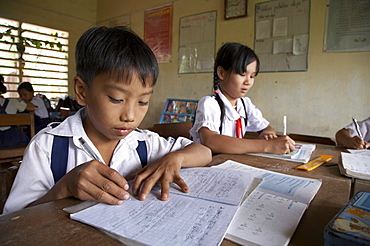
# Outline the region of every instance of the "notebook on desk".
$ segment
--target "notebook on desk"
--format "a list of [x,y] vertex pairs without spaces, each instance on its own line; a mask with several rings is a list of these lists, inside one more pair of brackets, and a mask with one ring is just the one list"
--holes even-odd
[[145,201],[138,200],[134,197],[120,205],[109,205],[100,203],[70,215],[72,219],[94,226],[107,234],[124,243],[130,245],[216,245],[220,244],[249,186],[253,180],[253,176],[247,173],[243,173],[232,170],[213,169],[204,168],[190,168],[181,170],[181,176],[189,187],[190,193],[182,193],[175,184],[171,184],[170,197],[168,201],[162,201],[158,199],[160,192],[159,187],[153,190]]
[[288,245],[291,238],[298,225],[301,218],[321,186],[322,180],[305,178],[291,175],[284,174],[253,167],[229,160],[222,164],[214,167],[235,170],[242,172],[252,173],[254,177],[262,180],[258,186],[248,195],[238,210],[226,233],[226,238],[241,245]]
[[228,161],[214,168],[190,168],[181,170],[181,176],[190,188],[190,193],[181,193],[176,185],[171,185],[170,199],[166,201],[161,201],[157,198],[160,191],[156,188],[146,201],[139,201],[133,197],[121,205],[98,204],[70,215],[72,219],[91,225],[101,230],[108,235],[128,245],[219,245],[225,236],[232,241],[244,244],[253,242],[264,246],[273,242],[277,245],[287,245],[296,228],[301,217],[321,185],[321,181],[283,174],[252,167],[232,161]]
[[338,164],[339,169],[342,174],[349,177],[359,178],[361,179],[370,180],[370,156],[368,155],[355,152],[356,153],[349,153],[341,152],[341,157]]
[[315,144],[295,144],[296,150],[288,154],[279,155],[275,154],[263,153],[247,153],[250,155],[272,158],[283,160],[302,163],[307,163],[310,159],[313,151],[315,150],[316,146]]

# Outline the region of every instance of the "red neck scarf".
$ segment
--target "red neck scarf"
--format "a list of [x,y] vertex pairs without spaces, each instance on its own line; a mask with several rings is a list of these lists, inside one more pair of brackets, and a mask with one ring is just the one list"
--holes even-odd
[[235,121],[236,125],[236,137],[239,138],[243,138],[242,126],[242,122],[240,117],[239,119]]

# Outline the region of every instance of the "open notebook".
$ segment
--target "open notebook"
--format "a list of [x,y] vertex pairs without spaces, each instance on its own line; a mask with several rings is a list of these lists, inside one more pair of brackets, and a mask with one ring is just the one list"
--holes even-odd
[[349,177],[359,178],[361,179],[370,180],[370,155],[368,155],[366,151],[358,151],[352,152],[353,153],[349,153],[341,152],[341,157],[338,164],[339,169],[342,174]]
[[226,234],[226,238],[241,245],[274,245],[279,246],[288,244],[302,216],[321,186],[322,180],[306,178],[278,173],[258,168],[253,167],[229,160],[222,164],[214,167],[217,168],[223,168],[231,170],[236,170],[253,174],[255,178],[262,179],[261,183],[248,195],[238,210]]
[[157,199],[160,193],[159,189],[154,190],[145,202],[132,197],[121,205],[109,205],[100,203],[69,216],[73,219],[97,227],[127,245],[217,245],[221,243],[226,231],[238,208],[247,189],[252,182],[253,178],[251,174],[235,171],[210,168],[190,168],[181,170],[181,176],[190,188],[190,193],[181,193],[176,185],[172,185],[168,202]]
[[278,159],[296,162],[303,163],[307,163],[310,159],[313,151],[315,150],[316,146],[315,144],[295,144],[296,150],[288,154],[279,155],[266,153],[248,153],[249,155],[253,155],[265,157]]
[[282,174],[252,167],[232,161],[228,161],[214,168],[190,168],[181,170],[181,175],[190,188],[190,193],[183,193],[179,191],[176,185],[172,186],[169,200],[164,202],[158,199],[159,189],[154,190],[146,201],[140,201],[133,198],[121,205],[109,205],[100,203],[69,215],[73,219],[94,226],[110,236],[128,245],[219,245],[224,237],[241,244],[266,245],[287,245],[304,212],[320,187],[322,181]]

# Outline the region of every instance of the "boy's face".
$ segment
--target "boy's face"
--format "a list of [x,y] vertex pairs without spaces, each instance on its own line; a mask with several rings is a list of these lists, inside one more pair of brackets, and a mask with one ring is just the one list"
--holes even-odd
[[151,86],[144,87],[140,79],[136,74],[132,76],[131,83],[128,84],[123,81],[118,82],[110,78],[105,74],[99,74],[94,79],[90,88],[84,83],[80,77],[75,77],[75,83],[76,97],[79,103],[86,106],[87,114],[83,122],[85,130],[90,139],[99,141],[104,141],[119,140],[125,137],[139,126],[147,112],[149,104],[149,100],[153,91]]
[[19,91],[18,89],[18,93],[21,99],[25,102],[30,102],[32,100],[33,96],[33,92],[28,91],[25,89],[20,89]]

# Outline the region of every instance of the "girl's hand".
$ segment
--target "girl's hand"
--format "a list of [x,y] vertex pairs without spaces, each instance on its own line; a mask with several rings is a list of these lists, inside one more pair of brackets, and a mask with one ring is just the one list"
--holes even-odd
[[170,183],[172,182],[177,184],[181,189],[185,193],[189,192],[188,186],[180,176],[180,171],[184,158],[182,154],[178,152],[171,152],[159,160],[145,167],[136,175],[132,189],[134,196],[139,196],[139,200],[145,200],[153,187],[158,181],[161,185],[161,200],[168,200],[169,196]]
[[266,147],[266,153],[279,154],[287,154],[295,150],[295,142],[290,137],[286,136],[282,136],[275,139],[269,140],[268,143],[269,143],[267,149]]
[[262,131],[260,133],[258,137],[258,139],[268,140],[277,138],[278,136],[277,137],[276,132],[270,125],[268,126]]

